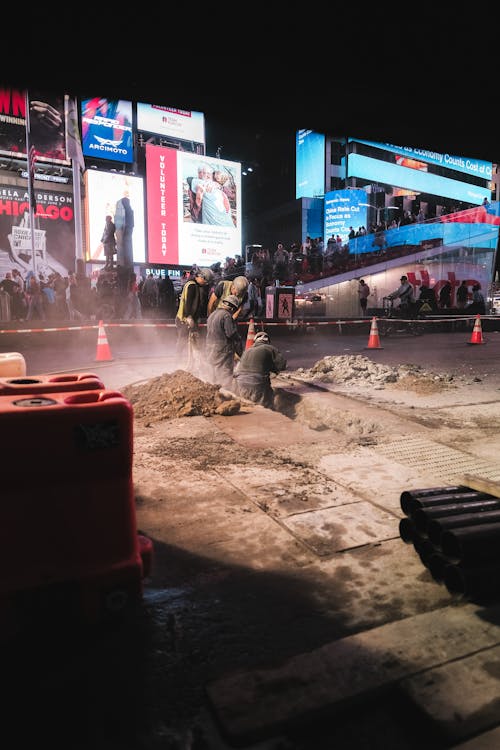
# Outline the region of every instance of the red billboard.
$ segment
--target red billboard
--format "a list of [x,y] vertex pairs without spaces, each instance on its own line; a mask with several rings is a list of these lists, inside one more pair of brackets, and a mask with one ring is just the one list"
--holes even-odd
[[188,266],[194,264],[209,266],[241,253],[241,163],[194,154],[164,147],[146,144],[147,223],[148,233],[148,262]]

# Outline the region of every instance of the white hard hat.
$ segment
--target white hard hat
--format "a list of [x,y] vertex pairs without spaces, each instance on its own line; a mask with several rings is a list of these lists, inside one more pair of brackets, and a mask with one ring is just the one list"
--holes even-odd
[[266,331],[260,331],[255,334],[254,340],[254,344],[259,342],[264,343],[268,343],[270,342],[270,338]]

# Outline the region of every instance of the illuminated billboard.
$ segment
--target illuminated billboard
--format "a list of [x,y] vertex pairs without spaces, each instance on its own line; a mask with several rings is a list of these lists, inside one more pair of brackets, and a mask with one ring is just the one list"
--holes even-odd
[[[404,245],[408,248],[421,249],[443,245],[450,247],[467,247],[496,249],[498,240],[498,230],[500,226],[500,217],[492,210],[484,206],[480,206],[445,215],[431,222],[414,223],[387,230],[383,234],[383,246],[387,249]],[[374,233],[350,239],[349,246],[349,252],[359,254],[373,251],[379,249]]]
[[401,166],[369,157],[353,153],[348,156],[348,176],[362,179],[379,184],[383,183],[410,189],[418,193],[424,193],[468,203],[480,205],[485,198],[491,198],[491,192],[488,188],[422,171],[412,168]]
[[435,165],[467,174],[486,180],[491,180],[492,176],[492,163],[485,161],[472,158],[434,152],[427,149],[405,146],[399,146],[391,144],[374,142],[351,137],[349,141],[363,144],[388,151],[405,158]]
[[325,136],[310,130],[303,129],[296,132],[296,198],[311,198],[324,195],[325,187]]
[[343,242],[347,242],[351,226],[356,230],[363,226],[366,227],[367,223],[367,210],[369,205],[366,191],[359,189],[347,189],[343,190],[332,191],[325,194],[324,205],[324,226],[323,237],[328,239],[332,236],[340,236]]
[[82,100],[81,105],[82,146],[84,156],[127,163],[133,163],[132,103],[129,101],[117,100],[96,97]]
[[90,169],[85,172],[86,192],[87,262],[106,261],[101,239],[105,224],[105,217],[110,214],[114,220],[118,202],[125,197],[129,198],[133,214],[132,246],[134,263],[142,263],[146,261],[144,198],[143,178],[124,174]]
[[[36,207],[34,219],[34,242],[37,272],[46,276],[56,271],[66,276],[69,270],[73,270],[75,265],[75,224],[73,198],[72,194],[52,185],[47,189],[35,189]],[[4,272],[10,271],[14,268],[20,269],[25,276],[33,267],[31,226],[29,198],[27,189],[6,181],[0,183],[0,247],[5,250],[2,266]]]
[[[30,89],[28,93],[30,109],[30,145],[34,147],[37,154],[37,162],[47,162],[68,165],[69,161],[66,154],[66,128],[64,95],[59,96],[45,91]],[[26,92],[0,85],[0,154],[11,157],[26,158]]]
[[204,113],[179,109],[158,105],[139,103],[137,105],[137,130],[147,132],[185,143],[191,142],[196,145],[202,145],[205,149],[205,126]]
[[194,264],[206,266],[241,253],[241,163],[196,155],[147,143],[146,150],[146,191],[148,210],[148,262],[190,266]]

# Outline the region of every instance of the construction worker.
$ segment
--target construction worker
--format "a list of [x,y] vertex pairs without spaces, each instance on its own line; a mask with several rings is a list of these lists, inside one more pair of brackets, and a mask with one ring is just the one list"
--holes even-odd
[[215,286],[209,298],[207,310],[207,317],[209,317],[214,310],[221,305],[224,299],[231,295],[238,297],[240,304],[238,308],[233,314],[235,321],[240,315],[248,296],[248,290],[249,280],[244,276],[238,276],[231,280],[221,280]]
[[243,344],[233,315],[240,305],[240,300],[234,295],[230,295],[223,300],[221,304],[207,319],[207,327],[205,351],[207,361],[212,370],[210,380],[215,383],[229,390],[233,390],[233,372],[235,355],[241,356],[243,349]]
[[205,309],[206,301],[206,288],[213,280],[213,272],[208,268],[201,268],[196,271],[193,279],[189,279],[185,284],[181,293],[178,309],[176,314],[175,323],[177,331],[177,350],[178,354],[184,351],[189,340],[196,346],[199,333],[198,329],[199,321],[202,316]]
[[255,336],[253,345],[244,351],[234,373],[238,394],[244,398],[272,409],[274,405],[274,392],[270,383],[270,373],[277,373],[285,369],[287,365],[287,361],[278,349],[271,345],[269,335],[264,331],[259,331]]

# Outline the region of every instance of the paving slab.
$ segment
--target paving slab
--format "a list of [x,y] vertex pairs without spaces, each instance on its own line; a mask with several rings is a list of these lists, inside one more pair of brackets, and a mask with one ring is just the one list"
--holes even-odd
[[293,430],[289,418],[282,414],[253,404],[252,407],[243,408],[241,412],[228,418],[216,416],[211,417],[215,424],[236,442],[248,448],[276,448],[301,442],[308,441],[319,444],[322,440],[321,434],[304,425],[293,423]]
[[[424,713],[437,724],[441,732],[455,741],[462,740],[497,724],[500,718],[500,647],[493,647],[402,681],[400,689],[405,692],[420,709]],[[490,745],[489,748],[500,747],[500,741],[495,745]]]
[[500,747],[500,727],[490,730],[478,736],[458,745],[453,746],[452,750],[495,750]]
[[214,681],[207,686],[208,697],[225,734],[234,741],[257,739],[324,712],[334,712],[383,690],[387,690],[402,680],[486,649],[500,646],[500,606],[491,608],[487,613],[474,604],[461,604],[400,620],[335,641],[315,650],[293,657],[279,667],[242,672]]
[[[270,485],[255,490],[253,494],[253,500],[268,513],[277,518],[285,518],[299,514],[358,502],[359,498],[348,490],[333,482],[329,481],[320,475],[314,476],[311,471],[308,481],[304,481],[304,471],[302,468],[302,478],[297,477],[297,481],[293,481],[293,470],[289,470],[287,479],[281,482],[274,482]],[[291,525],[285,521],[286,525]]]
[[399,537],[398,520],[392,515],[375,507],[367,502],[360,501],[333,507],[295,514],[283,519],[282,523],[319,556],[330,555],[334,553],[368,544]]

